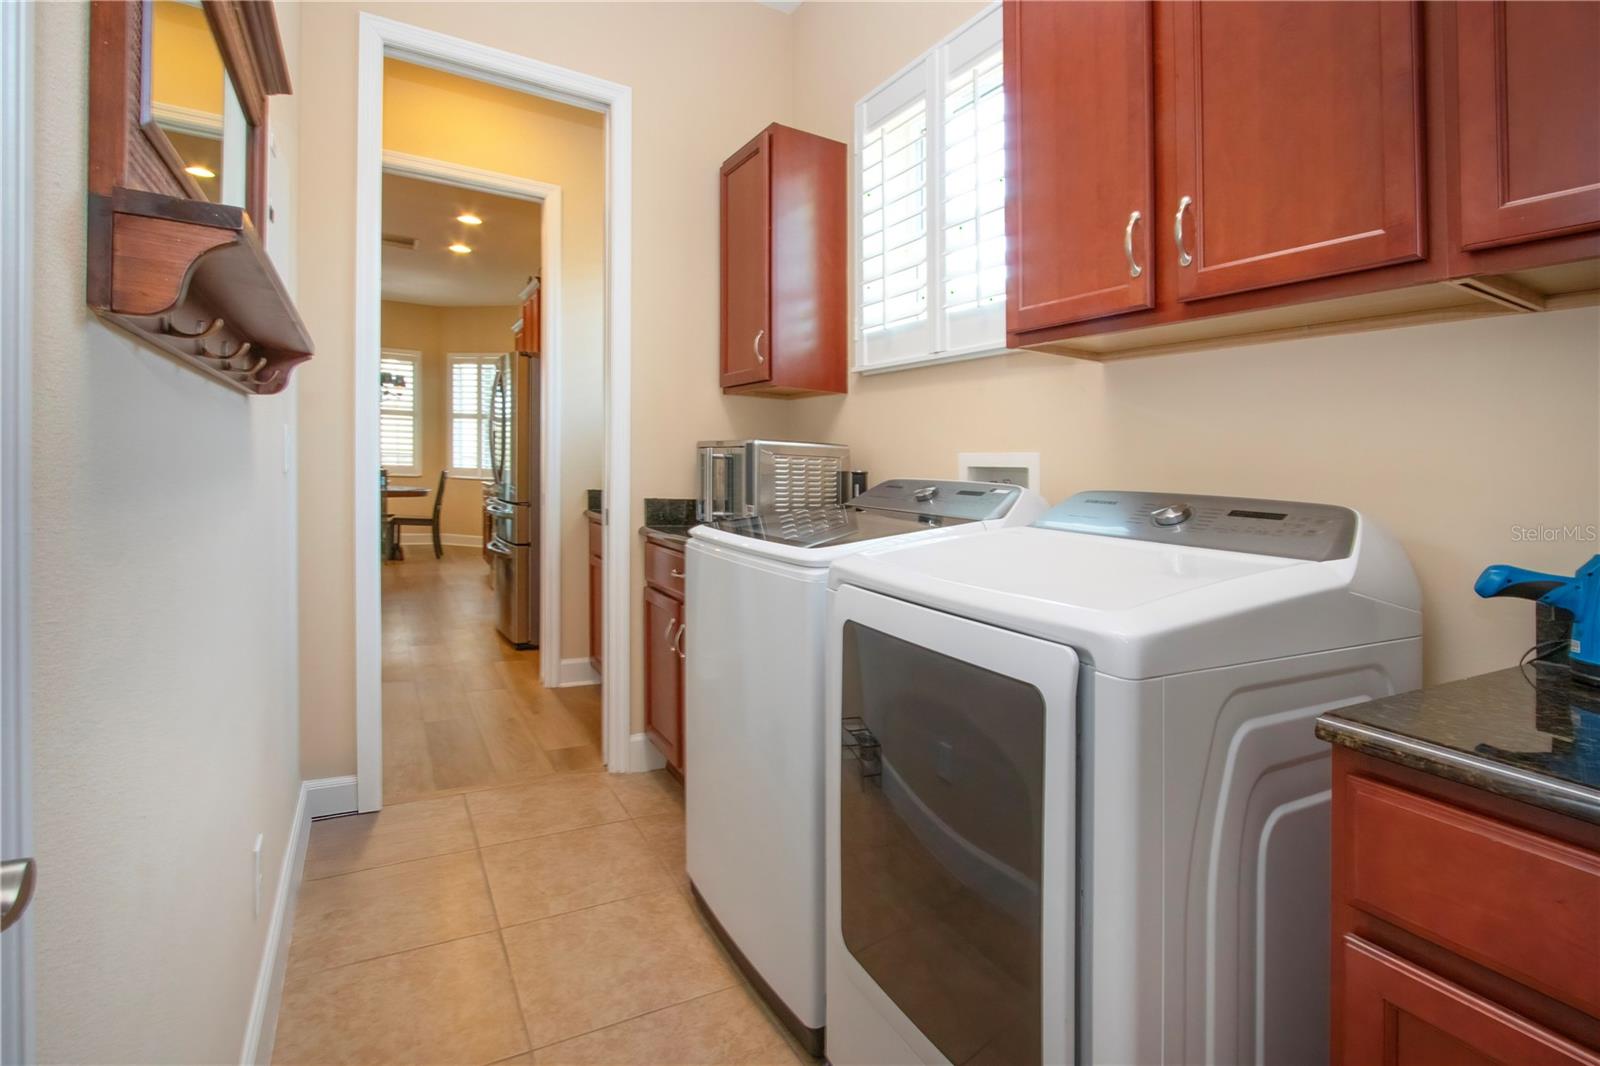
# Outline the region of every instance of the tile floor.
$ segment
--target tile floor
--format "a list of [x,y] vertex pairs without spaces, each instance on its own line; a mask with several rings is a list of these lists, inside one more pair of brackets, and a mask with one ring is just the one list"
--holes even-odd
[[[311,830],[273,1056],[276,1063],[649,1064],[808,1064],[746,984],[695,910],[684,873],[683,789],[669,774],[609,775],[598,771],[598,701],[589,724],[583,706],[537,686],[537,659],[499,643],[481,602],[489,598],[476,552],[449,548],[442,563],[413,548],[404,563],[385,566],[385,808],[381,813],[320,820]],[[471,688],[468,678],[503,681],[503,687]],[[460,722],[451,738],[425,727]],[[390,790],[395,769],[411,774]],[[394,728],[390,716],[423,729]]]
[[495,602],[487,583],[488,569],[477,549],[446,546],[443,560],[436,560],[427,546],[410,546],[404,561],[386,563],[383,569],[384,802],[395,803],[540,778],[555,771],[596,771],[602,769],[599,686],[547,690],[540,684],[538,650],[518,650],[498,636],[494,623]]

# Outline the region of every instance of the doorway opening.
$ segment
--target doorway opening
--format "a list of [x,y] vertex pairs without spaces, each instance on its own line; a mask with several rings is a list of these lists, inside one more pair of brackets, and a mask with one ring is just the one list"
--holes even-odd
[[[603,526],[604,555],[621,563],[603,568],[599,604],[590,604],[588,489],[608,500],[628,498],[628,89],[376,16],[362,15],[360,29],[356,333],[357,475],[357,520],[357,789],[359,810],[370,811],[399,798],[484,788],[563,769],[630,769],[626,531],[614,522]],[[538,254],[498,345],[444,341],[442,325],[431,345],[403,343],[398,324],[433,296],[404,293],[404,271],[390,265],[442,241],[447,264],[487,264],[489,218],[467,201],[489,204],[502,222],[517,216],[512,200],[538,213]],[[530,153],[529,129],[505,125],[506,111],[519,105],[533,113],[561,110],[565,131],[591,129],[598,161],[584,181],[553,180],[554,143]],[[501,631],[502,591],[517,573],[502,553],[522,547],[524,585],[537,603],[525,629],[486,639],[485,628]],[[423,207],[428,222],[399,228],[388,208],[424,187],[449,190],[450,203]],[[384,449],[389,459],[418,459],[392,479],[426,502],[391,504],[398,526],[382,518]],[[516,417],[497,423],[518,351],[525,354],[527,392]],[[512,539],[513,522],[495,525],[494,501],[529,504],[521,544]],[[538,472],[524,486],[528,501],[509,500],[497,456],[509,467]],[[576,224],[586,204],[598,222],[593,255],[575,251]],[[429,450],[423,430],[411,429],[412,451],[404,448],[408,413],[441,443]],[[603,615],[598,648],[589,647],[589,609]],[[592,383],[592,404],[580,410],[571,397],[582,382]],[[454,298],[494,308],[471,288]],[[390,537],[405,561],[383,562]],[[475,532],[462,524],[467,514],[479,516]],[[435,310],[434,322],[463,316]],[[592,302],[573,311],[580,292]]]

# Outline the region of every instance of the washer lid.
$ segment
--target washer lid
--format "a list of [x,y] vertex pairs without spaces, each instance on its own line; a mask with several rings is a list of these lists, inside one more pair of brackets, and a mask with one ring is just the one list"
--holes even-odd
[[1361,557],[1364,528],[1357,531],[1349,557],[1321,562],[1029,527],[998,530],[981,537],[947,539],[885,549],[837,560],[830,573],[830,586],[852,585],[1075,647],[1099,672],[1137,679],[1417,636],[1421,633],[1414,578],[1402,561],[1396,569],[1381,533],[1374,531],[1376,563],[1363,575]]

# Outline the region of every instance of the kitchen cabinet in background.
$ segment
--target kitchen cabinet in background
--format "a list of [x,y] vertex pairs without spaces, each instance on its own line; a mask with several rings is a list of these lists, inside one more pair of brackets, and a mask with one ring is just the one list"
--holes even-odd
[[592,511],[585,512],[588,535],[588,624],[589,660],[597,675],[602,673],[603,647],[603,523],[599,515]]
[[848,348],[847,147],[841,143],[774,123],[725,161],[721,170],[721,385],[726,392],[788,397],[846,392]]

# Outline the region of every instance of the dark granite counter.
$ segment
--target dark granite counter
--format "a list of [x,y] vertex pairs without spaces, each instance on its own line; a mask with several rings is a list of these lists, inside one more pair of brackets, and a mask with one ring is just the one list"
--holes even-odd
[[1573,681],[1564,666],[1540,666],[1536,683],[1533,670],[1508,669],[1343,708],[1317,718],[1316,733],[1323,740],[1600,825],[1600,687]]
[[696,500],[676,498],[644,498],[645,523],[640,532],[648,539],[681,551],[687,542],[689,529],[696,524]]
[[689,530],[693,527],[686,525],[647,525],[641,527],[640,533],[648,540],[681,551],[687,543]]

